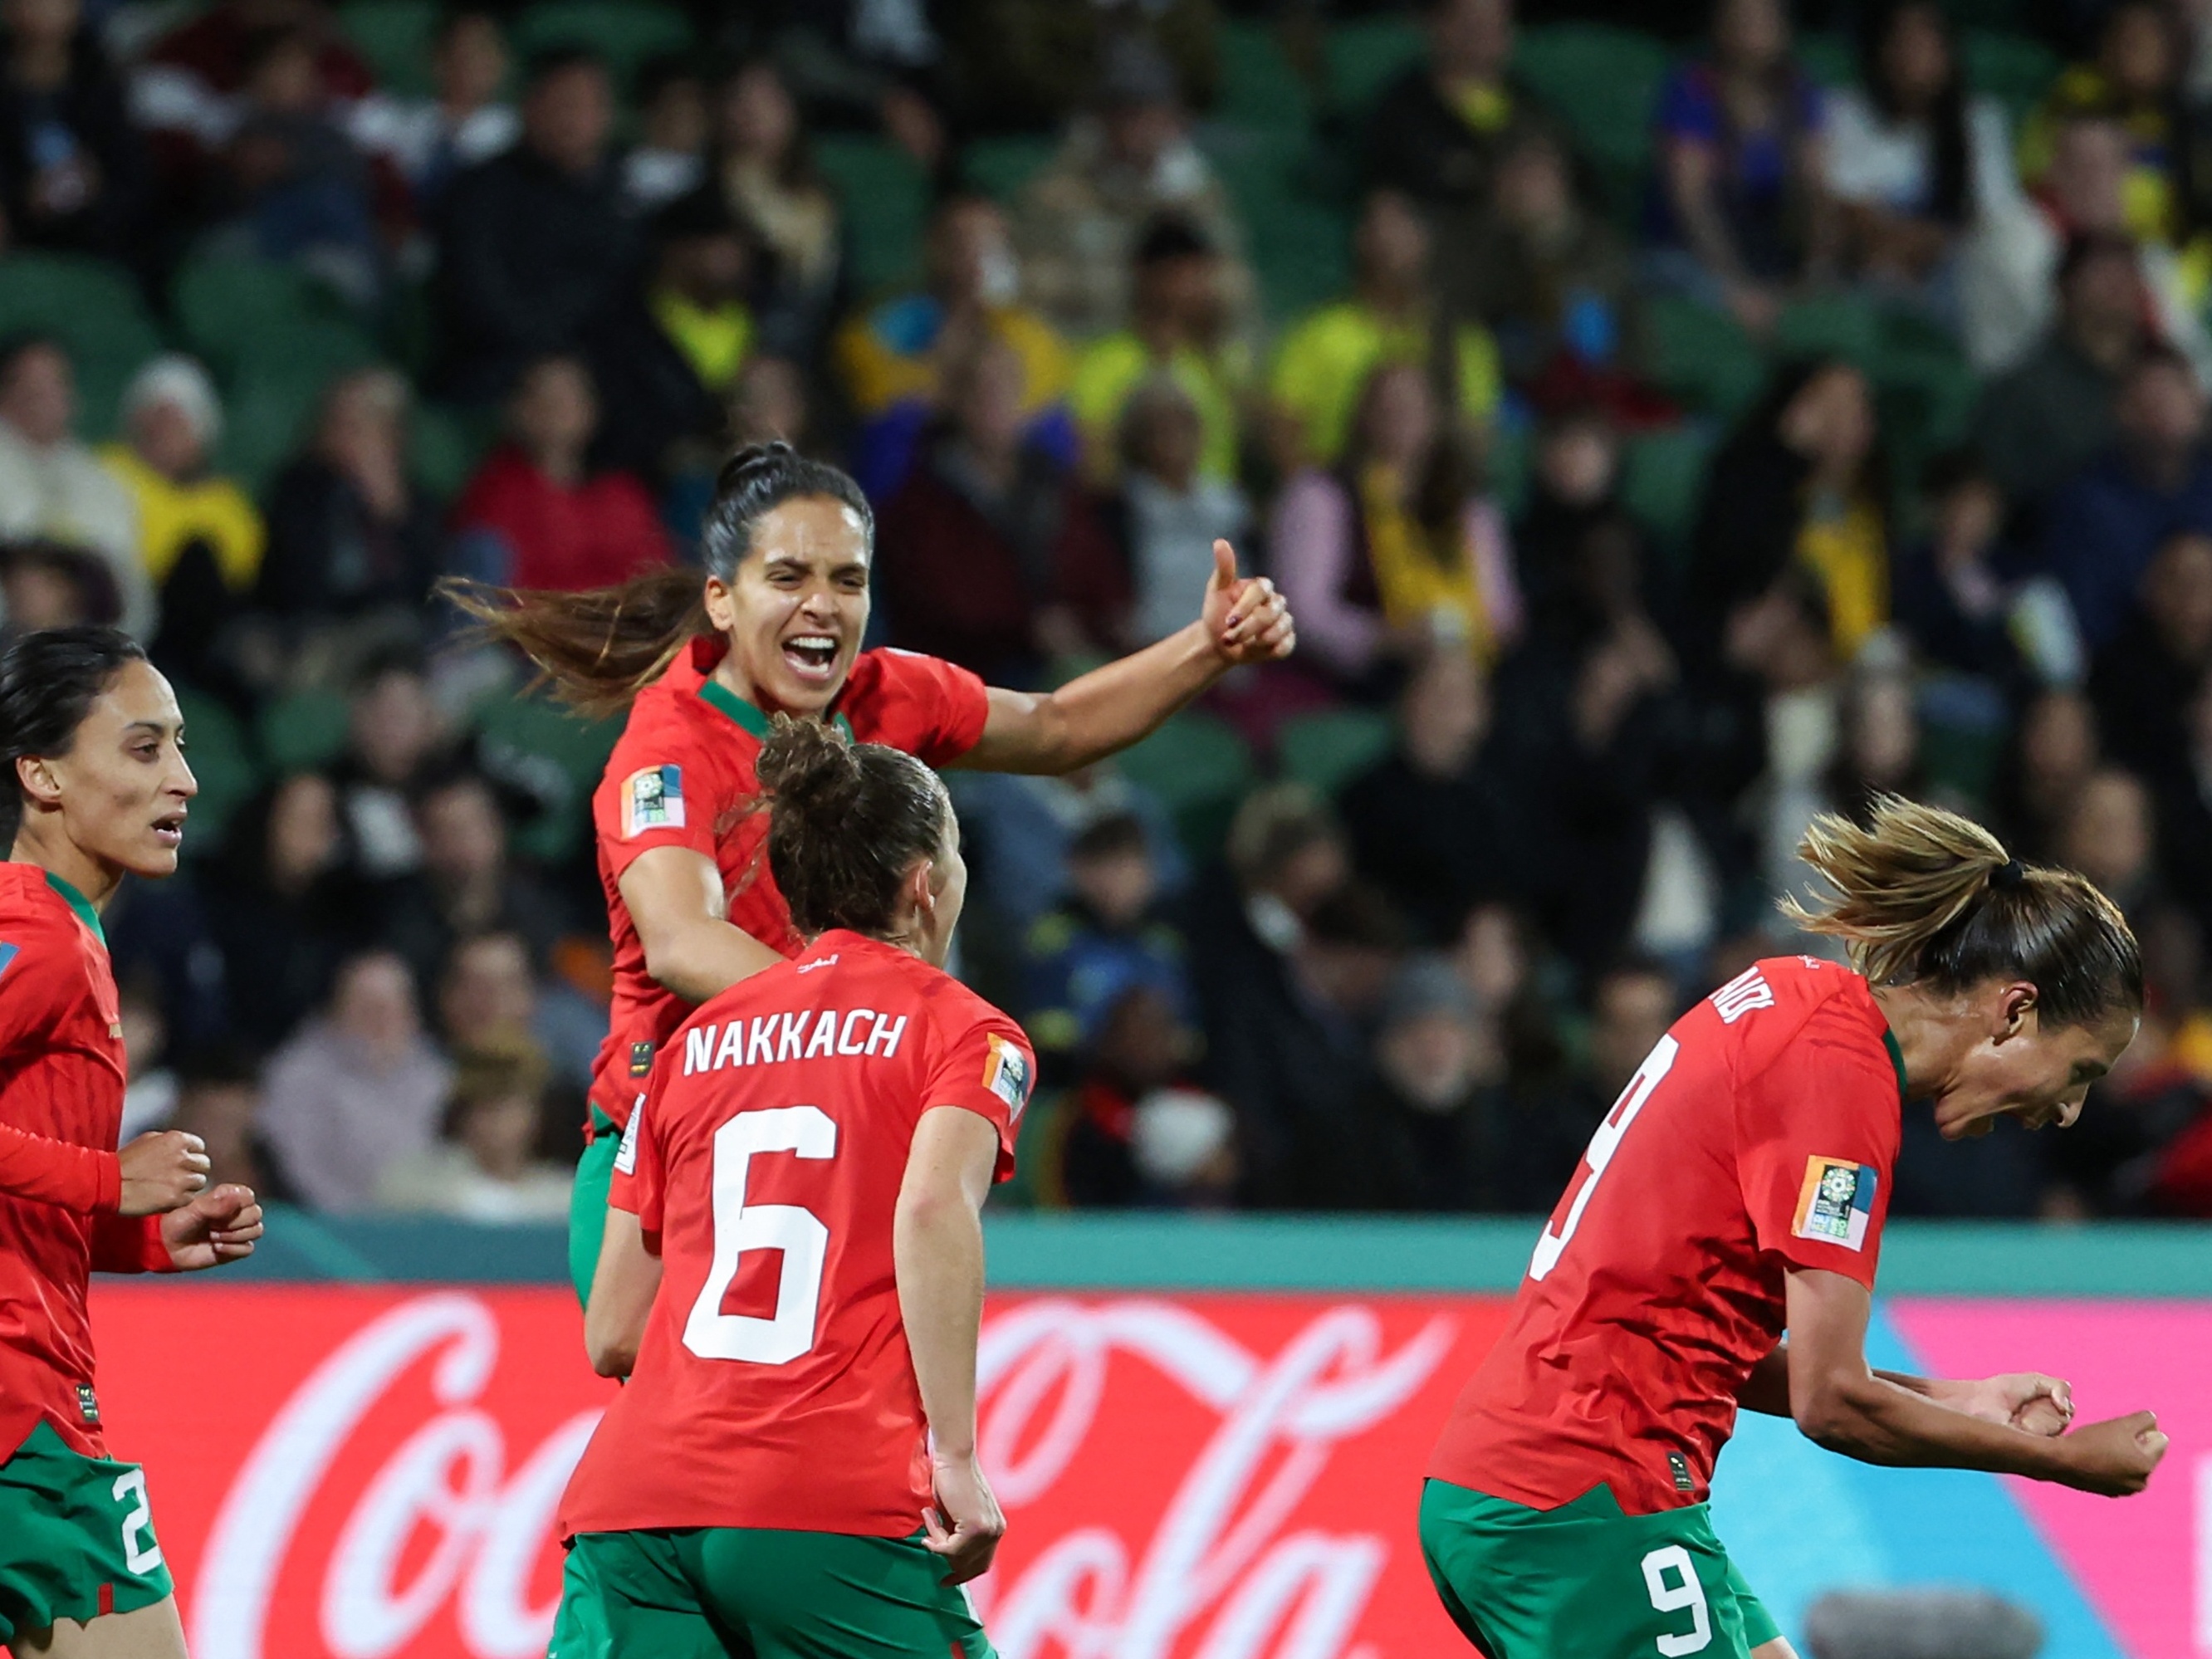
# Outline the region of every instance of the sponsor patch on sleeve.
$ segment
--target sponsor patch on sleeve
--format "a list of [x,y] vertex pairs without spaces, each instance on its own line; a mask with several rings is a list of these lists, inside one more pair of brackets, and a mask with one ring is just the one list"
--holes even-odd
[[20,946],[11,943],[0,943],[0,975],[3,975],[20,953]]
[[1028,1101],[1031,1081],[1027,1055],[1016,1045],[995,1033],[989,1036],[989,1051],[983,1080],[986,1086],[1008,1105],[1012,1120],[1018,1121]]
[[1791,1231],[1793,1237],[1829,1243],[1856,1251],[1863,1249],[1879,1177],[1874,1168],[1845,1160],[1815,1156],[1809,1158]]
[[641,1095],[625,1127],[614,1163],[615,1170],[624,1175],[633,1175],[635,1171],[639,1130],[643,1114],[644,1096]]
[[684,828],[686,821],[681,768],[674,763],[640,769],[624,781],[621,792],[623,839],[632,838],[650,830]]

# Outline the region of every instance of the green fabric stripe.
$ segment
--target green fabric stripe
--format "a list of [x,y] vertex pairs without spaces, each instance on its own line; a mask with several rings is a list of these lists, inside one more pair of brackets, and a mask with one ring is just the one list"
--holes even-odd
[[1899,1085],[1901,1105],[1908,1099],[1908,1082],[1904,1057],[1899,1045],[1893,1032],[1886,1027],[1883,1035],[1883,1039],[1893,1064]]
[[45,880],[59,895],[105,948],[107,944],[100,915],[88,899],[71,884],[51,871],[46,871]]
[[[702,683],[699,692],[701,698],[738,725],[757,740],[765,741],[773,730],[769,716],[758,708],[733,693],[719,682],[710,678]],[[848,716],[840,712],[832,717],[832,724],[849,739],[858,740]]]

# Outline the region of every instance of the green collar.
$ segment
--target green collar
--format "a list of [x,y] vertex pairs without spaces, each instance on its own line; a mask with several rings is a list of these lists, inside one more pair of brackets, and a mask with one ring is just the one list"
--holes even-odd
[[1886,1027],[1883,1035],[1883,1040],[1892,1060],[1897,1075],[1901,1104],[1907,1097],[1907,1079],[1905,1062],[1900,1046],[1893,1031]]
[[51,871],[46,871],[45,878],[49,886],[61,896],[105,949],[107,944],[100,915],[89,900],[74,885]]
[[[702,700],[738,725],[757,741],[766,741],[772,731],[769,718],[758,708],[733,693],[716,679],[710,677],[702,681],[699,694]],[[848,720],[842,712],[835,716],[832,722],[849,738],[857,739]]]

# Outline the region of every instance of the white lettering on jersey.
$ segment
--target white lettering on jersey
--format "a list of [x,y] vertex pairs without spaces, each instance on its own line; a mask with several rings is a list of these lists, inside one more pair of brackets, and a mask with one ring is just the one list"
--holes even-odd
[[1754,965],[1711,994],[1710,999],[1725,1024],[1732,1025],[1749,1012],[1774,1006],[1774,994]]
[[876,1018],[874,1011],[863,1008],[852,1011],[846,1015],[842,1023],[837,1046],[837,1054],[852,1057],[864,1053],[863,1045],[854,1041],[854,1026],[859,1020]]
[[908,1023],[908,1016],[899,1016],[894,1023],[885,1016],[878,1015],[874,1027],[865,1046],[864,1053],[873,1056],[877,1052],[878,1041],[884,1042],[883,1057],[887,1059],[894,1057],[901,1038]]
[[745,1061],[747,1065],[765,1065],[774,1062],[773,1035],[776,1022],[775,1015],[756,1017],[750,1024]]
[[805,1010],[782,1015],[778,1033],[777,1062],[803,1059],[803,1042],[806,1031],[808,1015]]
[[696,1027],[687,1030],[684,1074],[687,1076],[711,1069],[717,1024],[709,1024],[702,1027]]
[[685,1076],[738,1067],[833,1056],[895,1058],[908,1020],[905,1015],[894,1019],[866,1007],[848,1011],[824,1010],[768,1015],[691,1028],[685,1032]]
[[726,1030],[713,1063],[717,1070],[726,1066],[743,1063],[745,1053],[745,1023],[740,1020],[731,1022]]

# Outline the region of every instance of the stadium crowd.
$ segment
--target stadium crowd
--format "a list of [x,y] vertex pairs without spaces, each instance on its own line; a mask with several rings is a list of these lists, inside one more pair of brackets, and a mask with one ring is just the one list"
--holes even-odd
[[1301,628],[1294,663],[1246,672],[1123,760],[1069,780],[955,777],[975,873],[962,970],[1030,1024],[1045,1068],[1017,1202],[1530,1212],[1550,1207],[1596,1120],[1686,1000],[1797,940],[1776,913],[1809,817],[1895,790],[1976,811],[2021,856],[2079,867],[2124,907],[2154,964],[2143,1035],[2077,1130],[1947,1145],[1908,1114],[1899,1214],[2212,1214],[2212,9],[2189,2],[1978,8],[1966,29],[1926,0],[1881,0],[1792,20],[1778,0],[1619,8],[1516,20],[1510,0],[1383,6],[1193,0],[902,0],[700,8],[233,0],[201,6],[0,0],[0,593],[7,629],[118,619],[181,687],[203,787],[181,879],[127,888],[108,915],[135,1076],[125,1133],[168,1122],[205,1136],[222,1179],[311,1206],[557,1219],[604,1007],[607,954],[584,803],[612,736],[550,711],[431,594],[440,575],[577,590],[689,556],[718,459],[733,442],[781,437],[851,469],[878,507],[875,639],[1033,686],[1181,626],[1224,535],[1289,594]]

